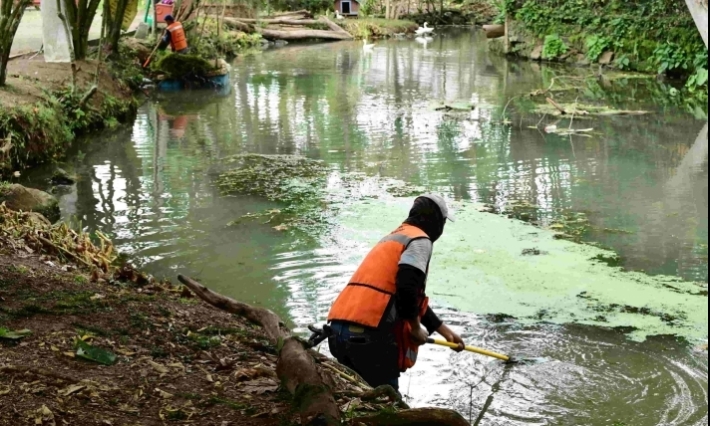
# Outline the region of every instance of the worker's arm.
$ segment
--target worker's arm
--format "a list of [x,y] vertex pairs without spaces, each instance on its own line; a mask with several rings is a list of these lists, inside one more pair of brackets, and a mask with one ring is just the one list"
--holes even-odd
[[396,282],[397,287],[396,300],[396,306],[399,318],[411,323],[413,330],[420,331],[422,324],[430,334],[437,332],[448,341],[459,344],[462,350],[465,346],[462,338],[452,331],[449,327],[444,324],[430,307],[420,321],[421,303],[425,296],[428,264],[433,250],[433,245],[430,240],[422,239],[413,241],[401,256]]
[[[425,344],[427,336],[423,329],[420,319],[421,311],[421,305],[425,297],[426,273],[433,248],[431,241],[426,239],[420,239],[412,242],[405,251],[400,260],[396,283],[397,287],[396,298],[396,306],[399,318],[409,322],[411,326],[413,340],[421,344]],[[434,331],[428,328],[430,334]],[[431,322],[427,321],[430,327]]]
[[164,50],[169,46],[170,46],[171,40],[171,34],[169,31],[165,31],[165,33],[163,37],[159,46],[159,50],[163,51]]

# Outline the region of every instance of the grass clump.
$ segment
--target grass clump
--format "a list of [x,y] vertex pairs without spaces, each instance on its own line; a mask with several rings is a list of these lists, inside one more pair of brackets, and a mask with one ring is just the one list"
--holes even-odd
[[545,39],[545,41],[542,55],[544,59],[549,60],[558,59],[569,51],[569,47],[567,45],[557,33],[552,35],[548,35]]
[[182,78],[187,76],[200,75],[205,75],[214,70],[214,64],[200,56],[194,55],[184,55],[171,53],[160,59],[156,64],[154,69],[164,74],[170,78]]

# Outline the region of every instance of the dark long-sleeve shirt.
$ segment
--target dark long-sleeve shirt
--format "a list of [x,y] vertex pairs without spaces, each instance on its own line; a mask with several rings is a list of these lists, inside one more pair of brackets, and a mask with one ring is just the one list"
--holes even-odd
[[172,37],[170,31],[165,31],[165,33],[163,37],[159,46],[160,51],[164,50],[171,45],[171,41]]
[[[405,320],[415,320],[421,313],[421,302],[425,296],[426,284],[429,262],[432,256],[433,246],[432,242],[422,238],[411,243],[402,256],[396,280],[397,290],[395,302],[399,318]],[[421,321],[423,326],[432,334],[441,327],[443,323],[429,306]]]

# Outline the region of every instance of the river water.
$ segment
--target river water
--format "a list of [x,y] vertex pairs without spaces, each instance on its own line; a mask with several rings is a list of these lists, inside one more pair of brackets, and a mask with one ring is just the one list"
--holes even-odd
[[[476,425],[694,426],[708,424],[708,351],[695,348],[707,340],[708,167],[706,109],[683,105],[667,86],[632,77],[615,81],[564,76],[563,70],[510,61],[487,53],[484,37],[471,30],[452,30],[425,44],[412,40],[382,42],[369,54],[357,43],[298,45],[235,60],[231,92],[164,95],[142,107],[134,125],[95,139],[72,161],[81,180],[60,198],[64,216],[109,234],[133,261],[157,276],[192,275],[223,294],[274,310],[292,321],[298,331],[324,320],[330,305],[370,247],[404,218],[412,198],[396,198],[382,188],[394,182],[444,193],[452,200],[460,216],[437,246],[428,290],[441,315],[472,344],[534,360],[511,368],[473,354],[457,354],[436,348],[423,348],[417,368],[402,377],[402,390],[416,406],[432,405],[456,408]],[[331,169],[327,185],[332,197],[328,224],[320,233],[274,230],[273,225],[256,222],[227,225],[244,214],[279,208],[279,204],[256,197],[221,197],[211,174],[221,158],[241,153],[294,154],[324,161]],[[553,79],[583,86],[582,95],[617,108],[650,111],[649,115],[588,120],[580,116],[571,127],[595,129],[588,136],[563,137],[528,128],[571,124],[529,112],[533,102],[523,95],[552,86]],[[583,240],[596,246],[556,240],[547,228],[571,217],[584,219]],[[475,110],[463,113],[436,111],[431,102],[471,103]],[[482,211],[483,203],[498,212],[524,205],[526,222]],[[355,175],[359,184],[344,190],[343,178]],[[613,259],[614,268],[592,259]],[[508,124],[499,119],[507,103]]]

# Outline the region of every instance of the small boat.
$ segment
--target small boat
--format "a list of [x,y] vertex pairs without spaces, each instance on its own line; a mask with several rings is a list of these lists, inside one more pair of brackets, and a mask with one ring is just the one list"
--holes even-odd
[[213,90],[220,94],[229,94],[231,91],[230,67],[224,60],[220,60],[220,67],[214,71],[204,75],[191,75],[178,79],[174,78],[159,80],[157,83],[157,90],[165,92],[177,92],[187,90]]

